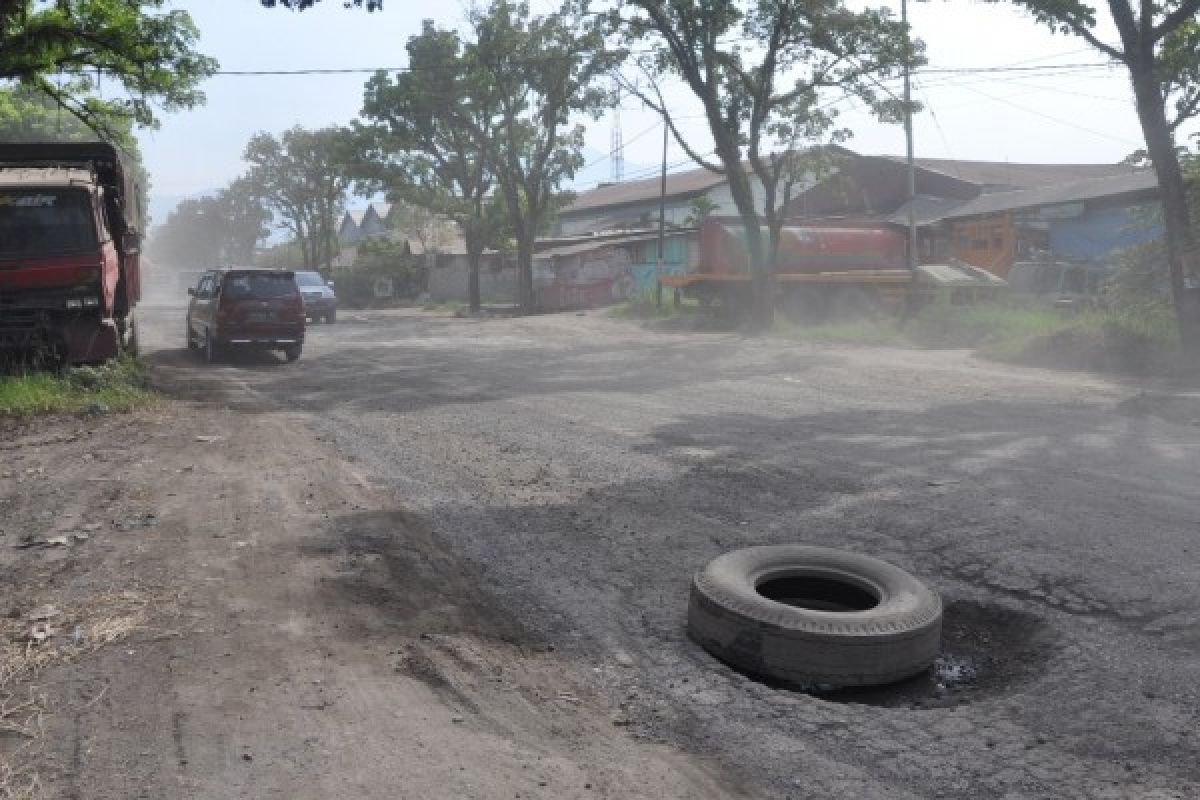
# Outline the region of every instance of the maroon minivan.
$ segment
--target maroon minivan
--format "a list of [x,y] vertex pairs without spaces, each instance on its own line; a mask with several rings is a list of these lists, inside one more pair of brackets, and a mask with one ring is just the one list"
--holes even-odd
[[230,348],[251,348],[281,351],[290,363],[301,356],[305,332],[305,314],[302,296],[291,271],[241,268],[205,271],[196,287],[187,290],[191,298],[187,314],[186,334],[188,349],[199,350],[210,363]]

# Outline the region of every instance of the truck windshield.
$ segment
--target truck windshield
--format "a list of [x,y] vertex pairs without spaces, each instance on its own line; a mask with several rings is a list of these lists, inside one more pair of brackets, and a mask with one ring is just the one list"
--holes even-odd
[[95,248],[97,237],[89,192],[77,190],[35,189],[0,189],[0,258],[23,257],[62,254]]

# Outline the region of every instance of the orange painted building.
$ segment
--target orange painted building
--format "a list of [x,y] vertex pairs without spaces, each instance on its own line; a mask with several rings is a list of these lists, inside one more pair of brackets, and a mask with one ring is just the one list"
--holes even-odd
[[965,262],[987,270],[1001,277],[1006,277],[1014,263],[1028,258],[1034,253],[1048,249],[1048,234],[1044,225],[1031,224],[1017,220],[1012,212],[1005,212],[950,222],[948,249],[952,256]]

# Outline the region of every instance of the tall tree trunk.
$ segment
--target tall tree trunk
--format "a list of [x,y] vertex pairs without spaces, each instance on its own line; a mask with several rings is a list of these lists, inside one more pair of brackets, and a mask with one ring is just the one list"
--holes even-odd
[[522,230],[517,236],[518,299],[521,312],[527,315],[533,314],[535,310],[535,300],[533,286],[533,236]]
[[1187,191],[1174,140],[1166,119],[1164,100],[1151,64],[1131,66],[1132,79],[1138,114],[1149,154],[1156,174],[1162,203],[1170,281],[1183,350],[1200,358],[1200,337],[1200,288],[1195,282],[1200,276],[1196,271],[1197,254],[1195,233],[1192,228]]
[[751,305],[748,323],[752,330],[763,331],[771,328],[774,318],[774,282],[765,254],[760,220],[755,205],[751,181],[744,169],[727,166],[727,177],[730,191],[744,228],[751,281]]
[[478,312],[481,308],[480,285],[480,275],[481,261],[483,248],[474,243],[468,243],[467,249],[468,265],[469,272],[468,277],[468,297],[469,307],[472,312]]

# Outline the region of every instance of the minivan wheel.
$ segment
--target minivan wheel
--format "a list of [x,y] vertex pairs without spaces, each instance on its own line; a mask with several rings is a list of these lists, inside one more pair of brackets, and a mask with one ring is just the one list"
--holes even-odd
[[694,577],[688,613],[688,632],[691,638],[719,659],[749,673],[799,687],[822,689],[885,684],[903,680],[929,667],[940,651],[942,608],[939,596],[910,574],[893,565],[867,556],[828,548],[798,545],[750,547],[717,557]]
[[204,341],[204,357],[206,362],[210,364],[217,362],[219,352],[218,347],[214,341],[210,331],[206,331]]

